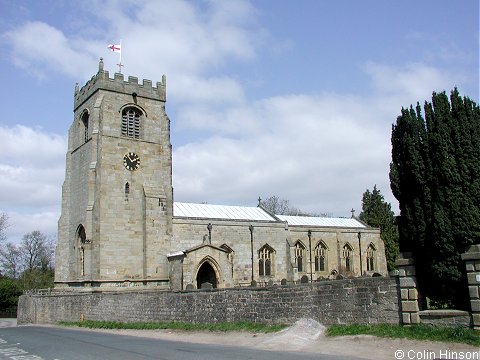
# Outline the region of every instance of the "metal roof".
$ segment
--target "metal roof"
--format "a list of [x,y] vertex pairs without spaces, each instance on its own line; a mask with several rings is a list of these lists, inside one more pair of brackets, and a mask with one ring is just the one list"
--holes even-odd
[[206,204],[184,203],[174,202],[174,217],[200,218],[215,219],[240,220],[271,221],[277,221],[277,220],[259,207],[231,206]]
[[277,215],[275,218],[259,207],[235,206],[204,204],[174,202],[174,217],[213,219],[236,220],[269,221],[279,221],[286,222],[292,226],[305,226],[328,227],[357,228],[365,228],[366,226],[354,218],[340,218],[318,217],[297,216]]
[[295,226],[295,225],[299,226],[303,225],[307,226],[330,227],[357,228],[365,228],[366,226],[359,221],[353,218],[340,218],[318,217],[294,216],[280,215],[276,215],[276,217],[283,221],[285,221],[290,225]]

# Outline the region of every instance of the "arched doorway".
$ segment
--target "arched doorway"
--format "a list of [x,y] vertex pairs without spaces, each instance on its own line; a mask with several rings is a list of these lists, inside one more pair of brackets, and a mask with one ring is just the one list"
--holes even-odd
[[213,288],[217,288],[217,277],[215,271],[212,266],[208,261],[207,261],[202,264],[197,273],[197,288],[200,289],[202,288],[202,284],[209,283],[211,284]]

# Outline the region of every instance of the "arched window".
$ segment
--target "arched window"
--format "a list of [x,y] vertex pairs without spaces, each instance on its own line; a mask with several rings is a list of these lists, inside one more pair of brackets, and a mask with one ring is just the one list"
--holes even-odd
[[128,182],[125,184],[125,195],[127,198],[130,193],[130,186]]
[[272,270],[272,266],[274,255],[274,251],[270,246],[266,245],[264,245],[259,251],[259,275],[262,276],[268,276],[272,275],[273,271]]
[[78,263],[80,277],[85,275],[85,245],[87,241],[86,238],[86,234],[84,226],[80,224],[77,229],[77,235],[78,257]]
[[84,112],[81,119],[83,125],[84,133],[84,142],[87,142],[89,137],[89,115],[87,111],[84,111]]
[[85,244],[86,242],[86,233],[85,229],[83,225],[79,225],[77,229],[77,238],[80,244]]
[[367,249],[366,255],[367,259],[367,271],[374,271],[375,269],[376,250],[374,245],[372,244],[370,244]]
[[326,265],[327,247],[323,241],[321,241],[315,248],[315,271],[326,271]]
[[131,107],[126,107],[122,112],[122,121],[121,132],[122,136],[138,139],[140,138],[141,124],[140,122],[142,113],[137,108]]
[[302,272],[305,271],[304,268],[304,260],[305,246],[300,242],[302,241],[297,241],[294,248],[295,254],[295,263],[297,267],[298,272]]
[[352,265],[353,250],[350,244],[349,245],[348,243],[344,245],[343,250],[343,254],[345,269],[346,272],[348,272],[352,271]]

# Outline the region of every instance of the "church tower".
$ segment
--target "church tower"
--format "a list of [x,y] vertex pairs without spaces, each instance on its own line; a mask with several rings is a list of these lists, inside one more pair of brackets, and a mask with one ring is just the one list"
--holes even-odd
[[62,209],[58,227],[58,237],[56,253],[56,284],[57,288],[78,287],[93,287],[112,288],[136,286],[168,288],[168,269],[166,255],[171,247],[173,207],[172,172],[172,149],[170,141],[170,121],[165,111],[166,91],[166,80],[165,75],[154,87],[149,79],[139,85],[137,77],[129,77],[126,82],[122,74],[116,73],[112,80],[104,69],[101,58],[98,72],[80,89],[76,85],[74,99],[74,120],[69,130],[66,160],[66,173],[62,191]]

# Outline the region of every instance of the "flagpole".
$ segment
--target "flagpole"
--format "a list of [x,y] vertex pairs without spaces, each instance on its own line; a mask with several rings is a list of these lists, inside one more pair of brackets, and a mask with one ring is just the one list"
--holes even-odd
[[123,66],[122,61],[122,38],[120,41],[120,45],[119,60],[119,73],[121,73],[121,67]]

